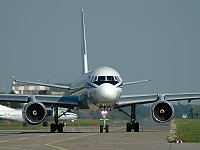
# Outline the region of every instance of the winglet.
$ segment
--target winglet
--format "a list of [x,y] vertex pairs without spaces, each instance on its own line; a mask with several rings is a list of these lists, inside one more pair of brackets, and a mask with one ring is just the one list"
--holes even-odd
[[82,8],[81,12],[81,16],[82,20],[81,25],[81,32],[82,40],[81,45],[82,59],[82,64],[83,62],[82,66],[83,64],[82,69],[82,74],[84,74],[88,72],[88,66],[87,55],[86,42],[85,29],[84,16],[84,12]]

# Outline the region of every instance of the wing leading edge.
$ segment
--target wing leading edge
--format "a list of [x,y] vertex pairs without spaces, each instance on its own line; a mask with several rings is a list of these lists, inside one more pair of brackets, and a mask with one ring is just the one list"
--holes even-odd
[[37,85],[51,87],[57,88],[70,90],[70,86],[59,85],[51,84],[42,83],[36,82],[23,81],[19,80],[14,80],[13,83],[14,85],[17,81],[19,83],[23,83],[28,84]]

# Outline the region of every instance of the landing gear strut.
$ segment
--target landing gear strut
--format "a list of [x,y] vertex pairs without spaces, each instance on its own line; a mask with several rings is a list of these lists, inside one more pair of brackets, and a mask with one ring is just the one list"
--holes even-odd
[[139,123],[134,121],[136,120],[136,114],[135,113],[136,109],[136,105],[132,105],[131,108],[131,115],[130,115],[126,112],[123,110],[119,108],[119,111],[123,112],[125,114],[131,118],[130,120],[131,121],[127,123],[126,126],[126,132],[132,132],[130,131],[134,130],[134,132],[139,132]]
[[58,117],[59,119],[58,114],[58,106],[54,106],[54,115],[55,123],[52,123],[50,127],[50,129],[51,133],[55,133],[55,131],[58,131],[59,133],[63,133],[63,124],[62,123],[58,123]]
[[101,110],[102,118],[103,119],[99,119],[103,121],[103,124],[100,125],[100,133],[104,133],[103,132],[104,129],[107,134],[109,131],[109,126],[110,125],[106,124],[106,120],[110,120],[106,118],[106,116],[108,112],[108,111],[106,108],[105,110]]

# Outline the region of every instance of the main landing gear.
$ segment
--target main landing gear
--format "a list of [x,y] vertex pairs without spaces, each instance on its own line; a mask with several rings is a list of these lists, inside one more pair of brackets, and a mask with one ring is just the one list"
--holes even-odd
[[123,110],[119,108],[118,107],[119,111],[121,111],[122,112],[131,118],[130,120],[131,121],[127,123],[126,126],[126,132],[132,132],[130,131],[134,130],[134,132],[139,132],[139,123],[134,121],[136,120],[136,119],[135,108],[136,110],[136,105],[132,105],[131,108],[131,115],[130,115],[126,112]]
[[58,123],[58,117],[59,119],[58,114],[58,106],[54,106],[54,115],[55,123],[52,123],[50,127],[50,131],[51,133],[55,133],[55,131],[58,131],[59,133],[63,133],[63,127],[64,127],[63,123]]

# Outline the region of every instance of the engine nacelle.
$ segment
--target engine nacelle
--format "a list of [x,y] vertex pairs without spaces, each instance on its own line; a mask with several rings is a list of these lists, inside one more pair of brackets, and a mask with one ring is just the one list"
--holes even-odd
[[27,123],[31,125],[35,125],[41,123],[45,118],[47,113],[46,108],[41,102],[33,101],[28,103],[24,106],[24,107],[22,111],[22,115],[24,119],[26,122]]
[[174,114],[174,110],[173,106],[170,102],[166,101],[158,101],[156,102],[152,105],[151,112],[152,117],[154,121],[161,123],[164,123],[169,121],[173,118]]

